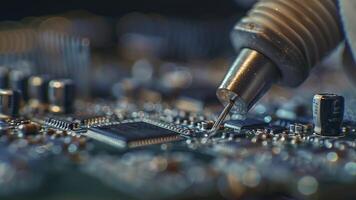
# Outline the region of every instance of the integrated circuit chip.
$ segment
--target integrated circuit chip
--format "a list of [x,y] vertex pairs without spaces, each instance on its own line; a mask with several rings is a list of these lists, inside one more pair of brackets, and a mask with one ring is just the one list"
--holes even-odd
[[72,119],[67,119],[63,117],[49,117],[45,119],[45,124],[48,126],[63,130],[68,130],[75,131],[79,129],[80,128],[80,124],[76,122],[71,120]]
[[248,118],[244,120],[230,120],[225,123],[224,126],[230,128],[235,129],[239,131],[245,129],[249,130],[254,129],[262,128],[268,125],[268,124],[263,121],[256,119]]
[[164,143],[178,140],[181,138],[178,132],[151,124],[146,122],[128,122],[118,124],[105,126],[95,127],[90,128],[86,134],[87,136],[99,141],[118,147],[135,147],[147,145],[154,144]]

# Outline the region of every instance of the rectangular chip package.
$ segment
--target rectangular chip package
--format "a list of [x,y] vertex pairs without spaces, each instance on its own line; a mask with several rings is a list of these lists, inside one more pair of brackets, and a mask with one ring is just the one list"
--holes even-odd
[[165,143],[173,141],[181,140],[179,133],[169,129],[160,127],[156,125],[145,122],[128,122],[124,123],[90,128],[86,134],[89,137],[116,147],[122,148],[129,147],[135,147],[148,145],[155,144]]
[[268,124],[263,121],[256,119],[250,118],[248,118],[244,120],[229,120],[226,122],[225,122],[224,126],[230,128],[235,129],[239,131],[244,130],[249,130],[253,129],[262,128],[268,125]]

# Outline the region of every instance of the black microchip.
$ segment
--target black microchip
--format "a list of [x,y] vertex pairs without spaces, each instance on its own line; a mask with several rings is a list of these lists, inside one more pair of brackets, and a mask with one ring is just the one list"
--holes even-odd
[[245,129],[249,130],[263,128],[268,125],[268,124],[263,121],[256,119],[246,118],[248,119],[242,120],[230,120],[225,123],[224,126],[229,128],[236,129],[239,131]]
[[286,130],[287,130],[286,128],[281,126],[276,125],[272,125],[268,127],[266,127],[266,130],[269,130],[267,131],[274,134],[278,134],[281,133]]
[[180,138],[179,133],[168,129],[162,128],[153,124],[148,123],[144,122],[128,122],[130,123],[125,123],[100,127],[93,127],[88,130],[87,136],[105,143],[119,147],[130,147],[143,146],[145,145],[162,143],[179,140]]

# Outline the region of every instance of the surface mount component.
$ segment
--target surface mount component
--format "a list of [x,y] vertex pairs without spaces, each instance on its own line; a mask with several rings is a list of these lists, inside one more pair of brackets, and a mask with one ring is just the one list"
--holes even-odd
[[78,130],[80,128],[80,124],[79,123],[68,119],[63,118],[59,118],[49,117],[45,120],[45,124],[48,126],[56,128],[62,130],[69,130],[73,131],[74,130]]
[[333,94],[316,94],[313,99],[313,110],[314,132],[324,136],[337,136],[341,135],[341,125],[343,120],[344,110],[344,97]]
[[21,102],[21,94],[19,91],[13,90],[6,90],[0,89],[0,114],[6,116],[16,117],[19,115],[19,111]]
[[0,66],[0,89],[8,89],[9,87],[8,88],[9,84],[8,86],[9,82],[9,72],[8,68],[4,67],[5,66]]
[[50,104],[49,107],[50,112],[55,113],[69,113],[73,112],[74,108],[75,92],[75,86],[73,81],[69,79],[62,79],[60,80],[53,80],[49,82],[49,89],[48,93],[49,99]]
[[29,82],[29,92],[30,104],[34,105],[43,104],[48,104],[48,85],[50,80],[49,76],[43,75],[41,76],[34,76],[30,77]]
[[153,144],[164,143],[178,140],[181,138],[178,132],[160,127],[146,122],[127,122],[129,123],[124,123],[112,125],[95,127],[90,128],[86,134],[87,136],[97,140],[120,148],[127,147],[135,147]]
[[23,71],[15,70],[14,70],[10,72],[10,85],[13,90],[18,90],[21,94],[24,101],[27,101],[28,99],[28,81],[29,77],[27,73]]
[[263,128],[269,125],[263,121],[255,119],[249,118],[248,118],[244,120],[230,120],[225,123],[224,126],[230,128],[235,129],[239,131],[243,129],[250,129],[248,130],[254,129]]
[[101,124],[109,123],[114,117],[105,116],[99,115],[91,115],[83,116],[77,115],[73,118],[75,118],[75,121],[84,126],[88,127],[96,125]]
[[37,124],[33,123],[26,123],[28,124],[23,124],[19,125],[18,129],[19,129],[20,132],[24,135],[33,135],[38,133],[41,127]]

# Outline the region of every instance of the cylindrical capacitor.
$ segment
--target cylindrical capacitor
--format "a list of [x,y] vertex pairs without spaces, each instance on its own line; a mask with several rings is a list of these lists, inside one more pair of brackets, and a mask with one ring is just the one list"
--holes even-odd
[[73,112],[74,108],[75,92],[75,86],[73,81],[69,79],[62,79],[60,80],[53,80],[49,82],[49,86],[48,95],[50,104],[49,109],[52,113],[69,113]]
[[40,75],[42,76],[34,76],[30,77],[28,85],[30,86],[28,88],[29,96],[31,104],[37,104],[35,105],[42,104],[48,104],[48,85],[50,80],[49,76],[45,75]]
[[16,70],[10,72],[10,85],[13,90],[17,90],[22,93],[21,94],[24,101],[27,101],[28,99],[28,78],[29,78],[28,74],[22,71]]
[[0,114],[3,115],[7,116],[16,117],[19,115],[19,111],[21,102],[21,94],[19,91],[13,90],[8,90],[0,89]]
[[0,66],[0,89],[8,89],[9,87],[9,72],[8,68],[4,67],[5,66]]
[[343,119],[344,111],[344,97],[333,94],[316,94],[313,99],[313,110],[314,132],[324,136],[337,136],[341,135],[341,130],[340,130]]
[[290,124],[289,127],[289,131],[290,133],[294,133],[295,131],[295,124]]

